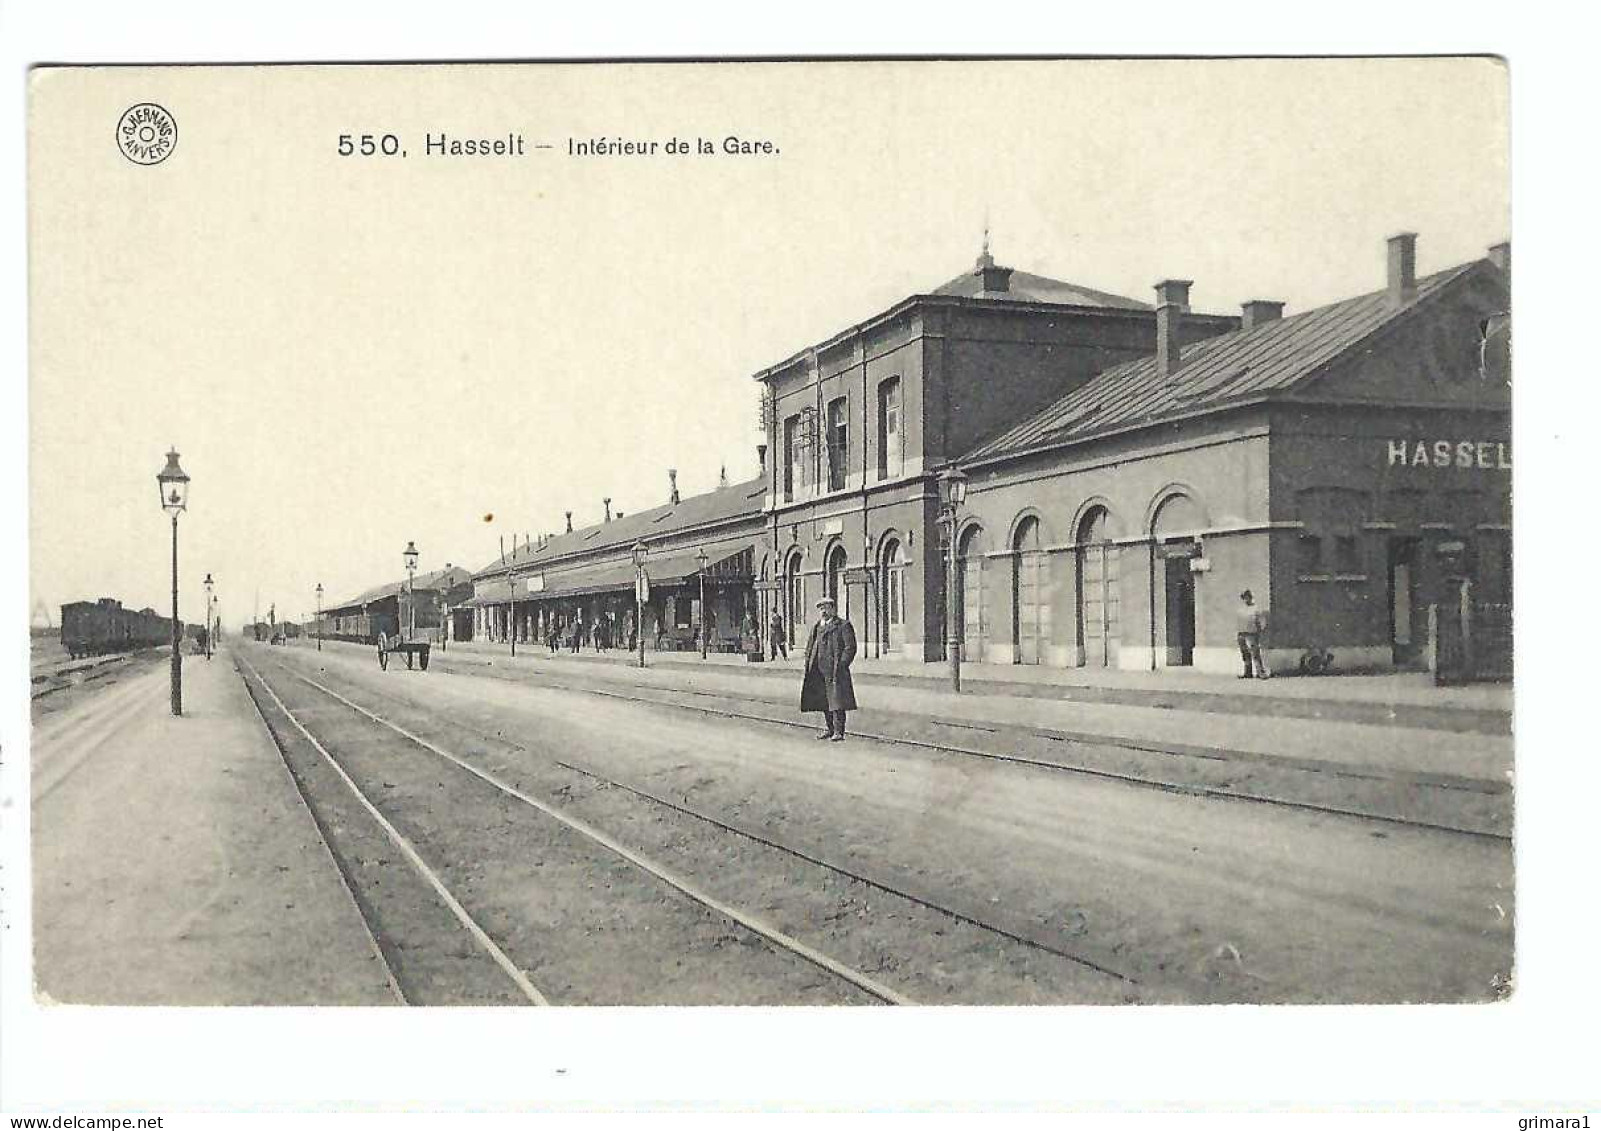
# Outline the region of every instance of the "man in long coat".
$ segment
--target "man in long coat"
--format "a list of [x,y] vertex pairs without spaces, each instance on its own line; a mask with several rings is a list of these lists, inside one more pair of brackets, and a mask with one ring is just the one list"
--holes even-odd
[[849,667],[856,655],[857,645],[854,629],[849,622],[837,616],[835,600],[826,597],[816,602],[821,614],[811,629],[806,648],[804,674],[800,708],[803,712],[820,711],[825,714],[826,730],[816,736],[819,740],[845,741],[846,713],[857,708]]

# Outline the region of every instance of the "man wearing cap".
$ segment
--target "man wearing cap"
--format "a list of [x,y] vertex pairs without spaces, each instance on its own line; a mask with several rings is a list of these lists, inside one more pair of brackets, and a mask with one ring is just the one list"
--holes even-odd
[[1252,591],[1248,589],[1240,593],[1241,603],[1237,610],[1237,640],[1244,667],[1243,674],[1237,678],[1248,679],[1254,675],[1262,680],[1270,677],[1265,664],[1261,649],[1261,640],[1265,625],[1264,611],[1255,605]]
[[853,627],[848,621],[838,617],[834,598],[824,597],[816,603],[821,616],[811,629],[806,648],[804,674],[800,708],[804,712],[819,711],[824,713],[826,730],[815,737],[820,740],[845,741],[846,713],[857,708],[849,667],[856,654],[857,644]]

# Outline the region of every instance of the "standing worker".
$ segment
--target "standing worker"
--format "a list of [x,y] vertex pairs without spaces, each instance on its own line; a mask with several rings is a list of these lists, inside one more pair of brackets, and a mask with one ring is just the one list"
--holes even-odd
[[1254,604],[1253,592],[1248,589],[1240,593],[1241,603],[1237,610],[1237,640],[1244,668],[1243,673],[1237,678],[1248,679],[1254,675],[1260,679],[1268,679],[1270,674],[1264,662],[1261,646],[1262,637],[1265,630],[1265,612]]
[[787,654],[785,626],[782,612],[775,608],[769,619],[770,659],[777,659],[781,654],[787,661]]
[[857,645],[854,629],[849,622],[837,616],[835,599],[825,596],[816,603],[821,615],[811,630],[806,649],[804,674],[800,708],[803,712],[820,711],[825,714],[826,730],[815,737],[819,740],[845,741],[847,711],[858,709],[849,667],[855,657]]

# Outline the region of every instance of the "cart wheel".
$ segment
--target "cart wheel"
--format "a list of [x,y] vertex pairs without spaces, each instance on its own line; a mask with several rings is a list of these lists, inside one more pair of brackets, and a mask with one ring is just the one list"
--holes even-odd
[[413,658],[413,654],[409,649],[405,653],[407,670],[412,670],[414,666]]
[[420,666],[421,670],[426,671],[428,670],[430,654],[425,650],[420,655]]

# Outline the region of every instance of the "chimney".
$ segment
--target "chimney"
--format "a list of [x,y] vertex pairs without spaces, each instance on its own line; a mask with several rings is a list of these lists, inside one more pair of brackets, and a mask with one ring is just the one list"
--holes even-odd
[[1169,279],[1156,284],[1158,303],[1156,312],[1157,360],[1159,374],[1165,378],[1177,372],[1181,364],[1179,334],[1179,317],[1189,311],[1189,290],[1192,281]]
[[677,482],[677,473],[676,469],[669,469],[668,473],[670,484],[670,504],[677,505],[680,501],[680,497]]
[[764,476],[767,471],[766,457],[768,448],[766,443],[757,444],[757,450],[760,470]]
[[573,529],[572,524],[572,511],[569,510],[565,512],[566,522],[566,533],[572,533]]
[[1251,300],[1242,304],[1241,329],[1250,330],[1262,325],[1282,318],[1284,303],[1279,301],[1265,300]]
[[1014,269],[995,265],[992,259],[987,252],[979,257],[976,273],[980,275],[982,281],[981,292],[1009,292],[1009,280]]
[[1487,251],[1486,258],[1506,275],[1510,287],[1511,264],[1510,255],[1510,242],[1501,242],[1490,247]]
[[499,536],[500,544],[500,558],[502,563],[504,564],[506,557],[504,538],[503,534]]
[[1389,238],[1387,242],[1387,297],[1391,307],[1399,307],[1411,301],[1415,297],[1416,289],[1415,255],[1416,233],[1400,233]]
[[725,488],[729,486],[726,469],[726,464],[720,465],[719,480],[718,485],[719,489]]
[[611,504],[611,498],[606,496],[603,500],[604,510],[604,522],[608,523],[612,521]]

